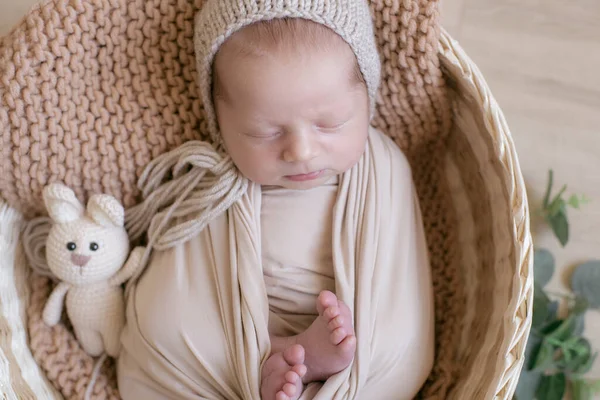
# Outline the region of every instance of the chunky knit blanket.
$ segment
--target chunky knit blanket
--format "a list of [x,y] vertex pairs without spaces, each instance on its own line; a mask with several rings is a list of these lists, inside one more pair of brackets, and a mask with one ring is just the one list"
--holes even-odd
[[[29,218],[44,213],[41,190],[49,182],[60,181],[73,188],[81,201],[86,201],[92,193],[108,193],[120,200],[127,208],[140,203],[143,195],[135,184],[146,164],[155,157],[191,139],[207,139],[207,131],[197,87],[193,40],[194,15],[202,5],[202,0],[47,0],[34,8],[0,43],[0,197]],[[442,175],[445,140],[451,124],[451,112],[437,55],[439,28],[437,0],[370,0],[383,67],[381,83],[373,125],[394,139],[409,157],[421,204],[433,271],[436,313],[436,363],[430,378],[421,393],[423,398],[445,398],[456,377],[457,367],[454,360],[463,300],[458,279],[453,212]],[[67,323],[50,329],[40,320],[43,307],[52,287],[52,281],[34,273],[31,279],[32,296],[28,312],[31,351],[51,382],[67,398],[82,398],[91,375],[94,361],[79,347]],[[106,363],[94,388],[93,398],[119,398],[113,364]]]

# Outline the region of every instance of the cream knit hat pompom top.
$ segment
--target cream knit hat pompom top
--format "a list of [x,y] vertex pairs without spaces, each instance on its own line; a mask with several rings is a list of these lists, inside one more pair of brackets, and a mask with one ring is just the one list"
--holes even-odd
[[212,65],[216,54],[222,44],[233,34],[243,28],[254,23],[279,18],[301,18],[324,25],[340,36],[350,47],[354,53],[366,84],[369,97],[372,116],[380,78],[380,61],[375,40],[372,19],[367,0],[207,0],[195,20],[194,42],[201,97],[211,138],[215,144],[220,143],[216,118],[212,101]]

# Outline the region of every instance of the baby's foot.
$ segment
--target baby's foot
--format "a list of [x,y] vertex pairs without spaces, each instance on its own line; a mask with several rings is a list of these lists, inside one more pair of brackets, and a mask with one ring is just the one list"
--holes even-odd
[[292,345],[284,351],[272,354],[265,363],[262,370],[261,383],[261,400],[295,400],[299,398],[303,390],[303,385],[302,380],[307,370],[304,364],[305,351],[301,345]]
[[350,309],[342,301],[338,300],[335,294],[329,291],[322,291],[317,300],[317,308],[319,316],[306,331],[297,336],[297,343],[303,346],[306,354],[305,361],[307,372],[303,379],[304,383],[327,380],[331,376],[346,368],[352,361],[356,347],[356,342]]

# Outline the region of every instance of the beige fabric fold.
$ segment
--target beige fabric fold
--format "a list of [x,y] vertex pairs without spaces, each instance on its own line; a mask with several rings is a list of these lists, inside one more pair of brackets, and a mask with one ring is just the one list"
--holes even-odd
[[[127,308],[128,324],[123,334],[123,350],[118,363],[119,390],[123,399],[260,399],[260,370],[270,353],[269,332],[269,299],[264,278],[261,227],[262,192],[260,186],[251,184],[243,197],[191,240],[172,248],[155,252],[145,272],[129,294]],[[408,399],[415,396],[429,374],[433,361],[433,305],[430,268],[419,206],[407,161],[396,145],[380,132],[372,130],[365,153],[358,164],[340,178],[331,221],[333,270],[336,295],[352,308],[357,339],[357,350],[352,364],[323,384],[310,384],[302,399]]]
[[302,333],[313,323],[318,314],[315,301],[322,290],[335,291],[335,279],[332,249],[332,229],[333,213],[338,191],[338,177],[333,177],[327,183],[309,190],[293,190],[280,187],[262,187],[261,211],[262,265],[269,306],[269,333],[278,336],[292,336]]

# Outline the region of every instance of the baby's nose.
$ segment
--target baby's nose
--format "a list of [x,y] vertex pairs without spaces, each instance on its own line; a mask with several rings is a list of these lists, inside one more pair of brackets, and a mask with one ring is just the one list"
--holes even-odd
[[89,261],[91,257],[89,256],[77,254],[73,253],[72,255],[71,253],[71,261],[76,265],[82,267],[86,265]]
[[298,134],[291,137],[290,138],[283,153],[283,160],[290,163],[308,161],[314,158],[317,153],[317,147],[310,134]]

